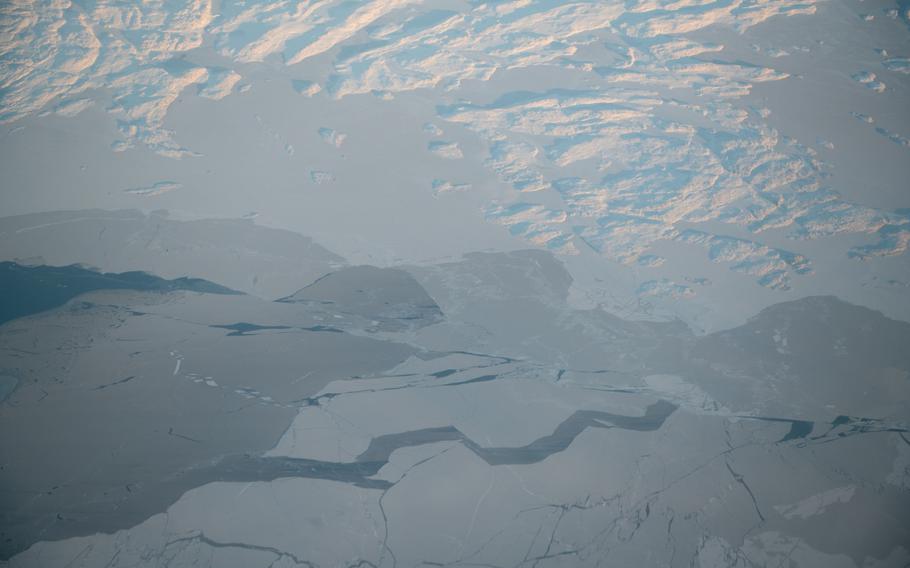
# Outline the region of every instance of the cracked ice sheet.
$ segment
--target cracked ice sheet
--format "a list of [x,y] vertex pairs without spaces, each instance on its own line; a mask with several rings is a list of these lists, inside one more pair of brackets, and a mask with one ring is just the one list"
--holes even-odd
[[[489,468],[459,442],[451,441],[397,450],[378,476],[401,484],[387,491],[382,501],[390,522],[389,548],[405,563],[430,558],[439,562],[481,562],[504,566],[520,560],[515,551],[534,550],[532,555],[565,554],[562,565],[590,565],[607,554],[627,562],[644,562],[668,519],[698,506],[696,517],[700,520],[687,527],[685,521],[678,520],[679,548],[697,557],[694,540],[685,545],[687,531],[715,530],[735,541],[738,534],[752,529],[756,512],[791,531],[805,531],[829,551],[835,539],[824,539],[815,526],[786,523],[791,509],[820,500],[815,494],[820,486],[835,484],[816,475],[811,461],[792,448],[772,449],[785,427],[734,422],[721,429],[719,419],[697,419],[679,414],[668,429],[652,435],[659,439],[643,446],[633,435],[619,430],[583,432],[569,448],[536,465]],[[457,387],[473,411],[465,422],[448,413],[455,399],[447,389],[413,389],[336,397],[324,411],[331,412],[334,427],[345,432],[361,427],[372,434],[453,423],[478,441],[495,439],[479,427],[477,417],[492,415],[475,402],[480,396],[495,402],[507,422],[522,426],[508,444],[527,443],[528,438],[543,432],[531,431],[530,436],[520,436],[528,425],[515,411],[539,416],[542,410],[522,400],[506,403],[505,393],[492,387],[499,382]],[[685,386],[676,377],[646,377],[645,384],[656,392],[676,394],[676,398],[697,412],[704,412],[705,394]],[[327,436],[328,422],[305,427],[307,413],[318,409],[306,408],[292,429],[297,431],[297,448],[308,448],[316,439],[307,435]],[[568,510],[570,520],[562,529],[568,532],[546,553],[546,542],[534,542],[553,527],[563,511]],[[591,544],[599,537],[583,529],[597,517],[597,527],[612,527],[608,534],[618,547]],[[864,491],[860,508],[876,527],[888,521],[875,518],[878,499]],[[800,482],[781,487],[772,480],[790,467],[806,473]],[[426,393],[446,392],[446,414],[455,420],[440,419],[439,407],[427,401]],[[889,467],[887,459],[870,460],[864,479],[873,479]],[[745,482],[716,484],[727,475],[722,456],[729,451],[730,470],[742,475]],[[582,400],[601,407],[617,402],[615,394],[598,394]],[[368,436],[339,437],[353,444],[348,459],[365,448]],[[568,405],[572,389],[553,390],[545,397],[551,407],[557,397]],[[367,398],[382,410],[370,411],[369,404],[345,404],[354,396]],[[642,508],[664,511],[658,519],[646,524]],[[806,544],[804,560],[812,566],[812,554],[825,555]],[[612,491],[630,496],[612,502],[603,495]],[[396,417],[406,413],[389,410],[408,407],[411,419],[403,422]],[[415,416],[413,408],[430,408],[429,417]],[[840,496],[822,500],[831,505],[851,500]],[[907,551],[893,550],[893,557],[882,565],[890,565]],[[627,541],[641,523],[641,541]],[[499,436],[507,424],[495,424],[488,427]],[[522,384],[522,392],[536,392],[527,379]],[[667,485],[675,486],[674,478],[683,484],[663,494]],[[329,455],[300,454],[325,459],[340,459]],[[834,514],[852,516],[856,513],[840,509]],[[853,565],[848,556],[839,555],[848,567]],[[835,486],[823,495],[843,491]],[[813,514],[824,515],[825,508],[816,508]],[[799,537],[781,536],[784,540],[799,541]],[[564,485],[556,481],[570,473]],[[676,554],[675,544],[664,552]],[[768,456],[781,454],[767,465]],[[832,455],[846,455],[831,447]],[[608,442],[592,440],[607,435]],[[654,464],[647,455],[659,456]],[[598,473],[586,482],[587,473]],[[737,512],[727,517],[732,506]]]
[[[231,543],[238,552],[251,555],[250,566],[266,566],[281,554],[327,566],[347,566],[362,558],[379,566],[413,565],[423,561],[511,565],[546,556],[554,566],[593,566],[604,557],[626,566],[658,561],[677,567],[712,558],[702,535],[711,535],[716,544],[740,542],[756,528],[758,511],[766,518],[762,531],[749,536],[742,548],[757,555],[760,543],[770,544],[764,553],[775,559],[786,552],[773,542],[801,543],[797,557],[807,567],[820,558],[836,557],[848,567],[865,560],[895,567],[908,551],[893,547],[896,529],[888,515],[906,515],[906,496],[880,487],[874,480],[890,467],[887,439],[848,440],[817,446],[811,454],[793,444],[776,445],[782,426],[755,422],[730,422],[718,416],[699,416],[679,411],[664,428],[652,433],[588,428],[568,448],[535,465],[491,467],[457,441],[398,449],[377,476],[397,483],[386,491],[368,490],[329,481],[284,479],[269,483],[216,483],[188,492],[167,513],[116,534],[39,544],[13,561],[25,567],[56,559],[78,566],[127,566],[137,558],[174,558],[170,566],[218,566],[215,548]],[[842,486],[842,474],[855,480],[856,489],[850,500],[837,499],[806,524],[802,518],[788,519],[776,511]],[[854,519],[859,514],[866,520],[862,527],[837,519]],[[818,458],[837,467],[824,471],[817,468]],[[789,476],[789,484],[776,482],[780,475]],[[382,413],[373,420],[388,424]]]
[[[372,439],[380,435],[414,431],[426,428],[453,426],[483,447],[520,447],[552,433],[558,425],[578,409],[594,409],[629,415],[641,415],[642,401],[617,399],[607,393],[590,392],[553,385],[550,372],[540,377],[537,370],[504,366],[451,375],[441,379],[429,376],[419,382],[371,378],[361,381],[347,381],[327,385],[322,393],[342,393],[313,407],[303,409],[270,455],[337,461],[350,461],[366,449]],[[496,379],[483,380],[474,384],[457,384],[479,377],[485,379],[496,374]]]
[[355,564],[361,559],[378,559],[381,546],[382,519],[378,506],[379,493],[328,481],[284,479],[268,483],[214,483],[188,492],[165,513],[156,515],[136,527],[113,533],[39,544],[14,559],[12,566],[63,566],[69,561],[73,567],[148,565],[233,567],[266,566],[339,566]]

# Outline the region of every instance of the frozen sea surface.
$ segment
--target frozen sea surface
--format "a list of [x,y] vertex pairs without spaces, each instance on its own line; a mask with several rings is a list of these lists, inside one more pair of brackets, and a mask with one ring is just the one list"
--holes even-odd
[[910,74],[910,4],[904,0],[327,0],[300,2],[173,0],[87,2],[38,0],[0,3],[0,564],[12,566],[410,567],[415,566],[906,566],[910,561]]

